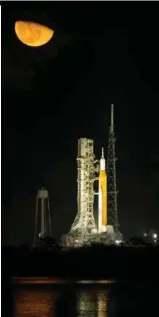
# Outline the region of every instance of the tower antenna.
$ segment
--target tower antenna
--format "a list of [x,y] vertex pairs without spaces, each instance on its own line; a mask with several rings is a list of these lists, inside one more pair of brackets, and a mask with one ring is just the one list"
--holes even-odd
[[114,104],[111,104],[111,123],[110,128],[113,133],[114,130]]

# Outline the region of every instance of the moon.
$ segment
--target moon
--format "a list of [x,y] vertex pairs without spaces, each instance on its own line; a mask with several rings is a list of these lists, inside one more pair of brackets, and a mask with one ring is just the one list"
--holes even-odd
[[15,32],[19,40],[24,44],[32,47],[36,47],[44,45],[50,41],[53,36],[55,32],[55,31],[43,25],[36,23],[28,21],[16,21],[15,24]]

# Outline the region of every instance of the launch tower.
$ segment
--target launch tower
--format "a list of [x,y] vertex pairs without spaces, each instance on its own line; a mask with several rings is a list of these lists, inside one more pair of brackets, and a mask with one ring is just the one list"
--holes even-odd
[[38,192],[37,194],[36,203],[35,222],[35,229],[34,242],[34,246],[35,246],[39,244],[40,238],[51,237],[51,219],[49,201],[49,197],[48,192],[45,188],[41,187]]
[[[78,139],[77,175],[78,173],[77,182],[77,214],[71,227],[70,232],[62,237],[61,241],[64,246],[80,246],[84,244],[98,243],[98,242],[109,245],[122,240],[122,235],[119,230],[117,211],[117,194],[118,192],[116,188],[116,168],[115,145],[114,120],[114,105],[111,105],[111,122],[109,132],[108,148],[107,167],[105,166],[106,162],[104,156],[104,150],[102,147],[102,155],[100,160],[95,160],[93,140],[85,138]],[[96,228],[94,216],[94,194],[98,195],[98,223]],[[98,192],[94,192],[94,180],[98,180]]]
[[118,225],[117,205],[117,195],[118,193],[116,183],[116,162],[117,158],[115,156],[115,140],[116,142],[114,127],[114,106],[112,103],[111,108],[111,120],[109,132],[108,147],[107,167],[108,193],[108,222],[110,226],[111,224],[114,228],[115,233],[119,233],[118,232],[119,223]]
[[95,169],[95,164],[94,153],[93,140],[85,138],[78,139],[78,147],[77,168],[78,172],[77,179],[77,206],[78,210],[74,221],[71,227],[70,234],[76,234],[74,233],[80,234],[84,236],[91,233],[96,231],[96,226],[94,216],[94,185],[95,175],[94,177]]

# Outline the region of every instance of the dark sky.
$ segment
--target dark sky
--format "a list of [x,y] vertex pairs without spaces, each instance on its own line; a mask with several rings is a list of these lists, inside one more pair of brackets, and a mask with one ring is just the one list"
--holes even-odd
[[[119,191],[118,202],[118,209],[121,231],[127,236],[141,233],[146,227],[150,228],[159,229],[159,146],[158,139],[159,129],[158,124],[159,110],[159,50],[158,46],[159,22],[157,3],[95,2],[36,3],[32,4],[28,2],[22,5],[14,4],[7,4],[2,6],[2,243],[15,245],[33,241],[35,206],[37,191],[42,184],[49,190],[51,207],[53,236],[58,239],[61,234],[68,232],[76,214],[76,174],[77,138],[82,137],[92,137],[95,142],[95,153],[99,158],[102,144],[107,152],[108,130],[111,103],[115,103],[115,126],[117,139],[116,152],[118,158],[117,167],[117,183]],[[39,48],[31,48],[23,45],[17,38],[14,32],[14,22],[21,19],[36,21],[56,29],[55,35],[47,45]]]

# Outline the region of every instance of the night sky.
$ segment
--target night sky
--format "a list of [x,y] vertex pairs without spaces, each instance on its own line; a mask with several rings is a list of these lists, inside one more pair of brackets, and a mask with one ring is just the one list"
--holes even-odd
[[[23,6],[18,3],[2,5],[2,243],[16,245],[33,242],[35,208],[37,191],[41,185],[45,186],[49,192],[52,218],[52,226],[53,236],[58,239],[61,234],[68,232],[76,214],[76,172],[77,138],[82,137],[89,137],[95,140],[95,155],[100,158],[101,146],[104,146],[107,154],[109,120],[110,116],[110,104],[115,103],[115,128],[117,140],[116,147],[117,163],[118,209],[120,228],[125,236],[138,235],[147,228],[159,230],[159,144],[158,140],[159,130],[158,124],[159,112],[159,49],[158,45],[159,33],[158,3],[139,2],[118,2],[108,3],[104,2],[36,3],[26,2]],[[17,39],[14,30],[15,20],[34,20],[55,29],[56,34],[47,45],[37,48],[31,48],[24,45]]]

